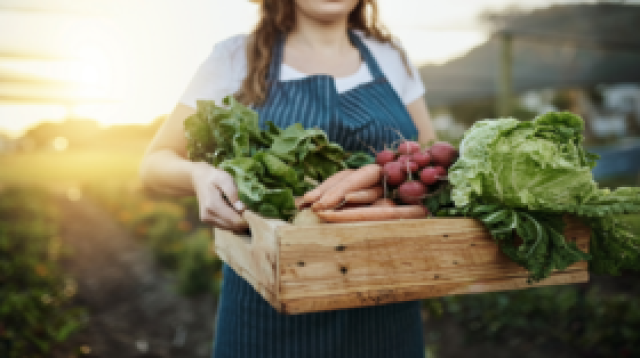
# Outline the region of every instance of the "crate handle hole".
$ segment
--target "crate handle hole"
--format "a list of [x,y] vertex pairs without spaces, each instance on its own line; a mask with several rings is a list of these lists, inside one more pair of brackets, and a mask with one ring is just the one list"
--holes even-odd
[[344,251],[346,250],[346,246],[342,245],[339,245],[335,247],[335,250],[338,251]]
[[343,274],[346,274],[348,271],[347,267],[343,266],[340,268],[340,272]]

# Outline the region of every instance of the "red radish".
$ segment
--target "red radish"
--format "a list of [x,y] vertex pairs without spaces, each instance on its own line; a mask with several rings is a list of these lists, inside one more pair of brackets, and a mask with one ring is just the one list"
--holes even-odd
[[410,161],[412,157],[413,156],[406,154],[402,154],[404,155],[400,155],[397,159],[398,162],[403,162]]
[[395,186],[401,184],[406,180],[407,174],[406,166],[402,163],[395,161],[397,162],[391,162],[384,165],[383,170],[383,174],[386,179],[387,184]]
[[458,150],[450,144],[446,142],[437,142],[429,149],[432,159],[432,163],[440,166],[447,167],[454,163],[458,156]]
[[390,150],[384,150],[376,154],[376,163],[379,165],[383,166],[386,164],[395,160],[396,155],[397,154]]
[[444,168],[440,166],[435,166],[434,168],[437,170],[439,179],[445,178],[447,175],[447,170]]
[[418,181],[411,180],[404,183],[398,188],[398,195],[401,201],[406,204],[420,204],[427,192],[427,188],[422,182]]
[[417,163],[420,168],[426,167],[426,166],[430,164],[431,160],[431,155],[427,152],[417,152],[419,153],[415,153],[411,156],[411,160],[416,163]]
[[432,185],[436,183],[441,175],[441,171],[437,168],[443,168],[441,167],[425,167],[420,173],[420,181],[426,185]]
[[411,154],[415,153],[420,152],[421,149],[420,144],[414,141],[404,141],[398,146],[397,151],[400,154]]
[[397,161],[403,164],[403,169],[411,171],[409,172],[414,172],[418,171],[419,167],[418,164],[413,161],[412,160],[412,156],[410,155],[401,155],[398,159]]

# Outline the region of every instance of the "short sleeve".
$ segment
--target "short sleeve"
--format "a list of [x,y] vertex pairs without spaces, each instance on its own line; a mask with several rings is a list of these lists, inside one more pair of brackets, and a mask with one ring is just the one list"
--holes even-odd
[[404,104],[406,105],[410,104],[425,94],[426,90],[419,72],[415,66],[410,63],[410,69],[412,74],[411,77],[405,68],[404,72],[405,76],[404,84],[401,91],[400,96]]
[[392,47],[394,52],[396,52],[401,64],[402,69],[400,75],[399,95],[405,105],[409,105],[417,99],[421,97],[425,94],[426,90],[419,72],[416,67],[408,60],[409,69],[411,73],[410,75],[398,50],[399,49],[407,53],[399,39],[395,38],[394,42],[398,49]]
[[404,104],[408,105],[424,95],[426,91],[419,72],[415,66],[409,63],[410,74],[403,59],[400,51],[404,51],[402,44],[398,39],[394,39],[394,45],[387,43],[383,43],[372,38],[364,35],[360,32],[355,32],[361,35],[381,69],[396,92]]
[[198,100],[213,100],[220,103],[223,98],[229,95],[236,93],[240,88],[246,74],[246,58],[244,55],[245,51],[246,35],[237,35],[216,44],[213,48],[210,54],[199,67],[179,99],[179,103],[195,108]]

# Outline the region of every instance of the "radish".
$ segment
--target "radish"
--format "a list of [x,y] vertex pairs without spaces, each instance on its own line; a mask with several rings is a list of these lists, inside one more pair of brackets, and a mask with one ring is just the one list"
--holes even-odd
[[427,188],[423,183],[419,181],[412,180],[404,183],[398,188],[398,195],[401,201],[406,204],[420,204],[422,200],[427,193]]
[[386,164],[395,160],[396,154],[391,150],[386,149],[376,154],[376,163],[379,165],[383,166]]
[[438,168],[442,169],[442,167],[425,167],[420,173],[420,181],[426,185],[432,185],[436,183],[441,175],[441,171]]
[[419,165],[412,160],[412,156],[410,155],[401,155],[398,159],[397,161],[403,164],[403,167],[411,172],[417,172],[419,169]]
[[420,144],[414,141],[404,141],[398,146],[397,151],[400,154],[413,154],[419,152],[420,152],[421,149]]
[[426,166],[430,164],[431,160],[431,155],[427,152],[420,152],[412,154],[411,159],[413,162],[417,163],[420,168],[426,167]]
[[447,170],[444,168],[440,166],[436,166],[434,167],[436,170],[438,175],[438,179],[441,179],[446,178],[447,174]]
[[458,150],[450,144],[446,142],[436,142],[429,150],[432,159],[432,163],[445,167],[449,167],[450,165],[454,163],[458,156]]
[[384,165],[383,170],[383,174],[386,179],[387,184],[395,186],[395,185],[399,185],[403,183],[406,179],[407,175],[407,171],[406,166],[399,162],[395,161],[396,162],[390,162]]

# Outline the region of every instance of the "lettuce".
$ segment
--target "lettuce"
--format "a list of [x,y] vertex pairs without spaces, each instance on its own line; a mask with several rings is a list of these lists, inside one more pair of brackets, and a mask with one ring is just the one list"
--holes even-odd
[[[579,116],[565,112],[550,112],[531,121],[521,121],[511,118],[479,121],[466,133],[460,149],[460,159],[449,169],[449,181],[453,185],[452,198],[457,208],[449,213],[456,215],[468,215],[480,219],[492,231],[494,238],[501,240],[503,252],[531,271],[531,279],[536,281],[548,276],[553,269],[561,269],[588,256],[564,240],[561,234],[564,227],[562,216],[568,214],[590,219],[585,221],[590,224],[594,234],[591,241],[592,268],[599,272],[615,274],[626,268],[640,269],[640,239],[630,237],[629,232],[615,221],[614,214],[640,212],[640,188],[620,188],[614,191],[599,188],[591,173],[598,157],[587,152],[583,147],[584,122]],[[515,231],[525,242],[517,250],[513,240]],[[493,208],[491,212],[477,213],[478,204]]]
[[203,161],[226,171],[232,175],[238,188],[239,198],[252,210],[268,217],[288,219],[295,213],[294,196],[300,196],[313,187],[306,179],[310,178],[320,182],[336,172],[345,168],[347,155],[339,144],[330,142],[325,132],[319,129],[305,129],[298,122],[285,129],[278,128],[271,122],[267,122],[265,130],[260,128],[258,114],[238,102],[232,97],[228,97],[223,100],[222,106],[217,106],[214,101],[198,100],[196,113],[185,120],[184,127],[189,159],[196,161]]

